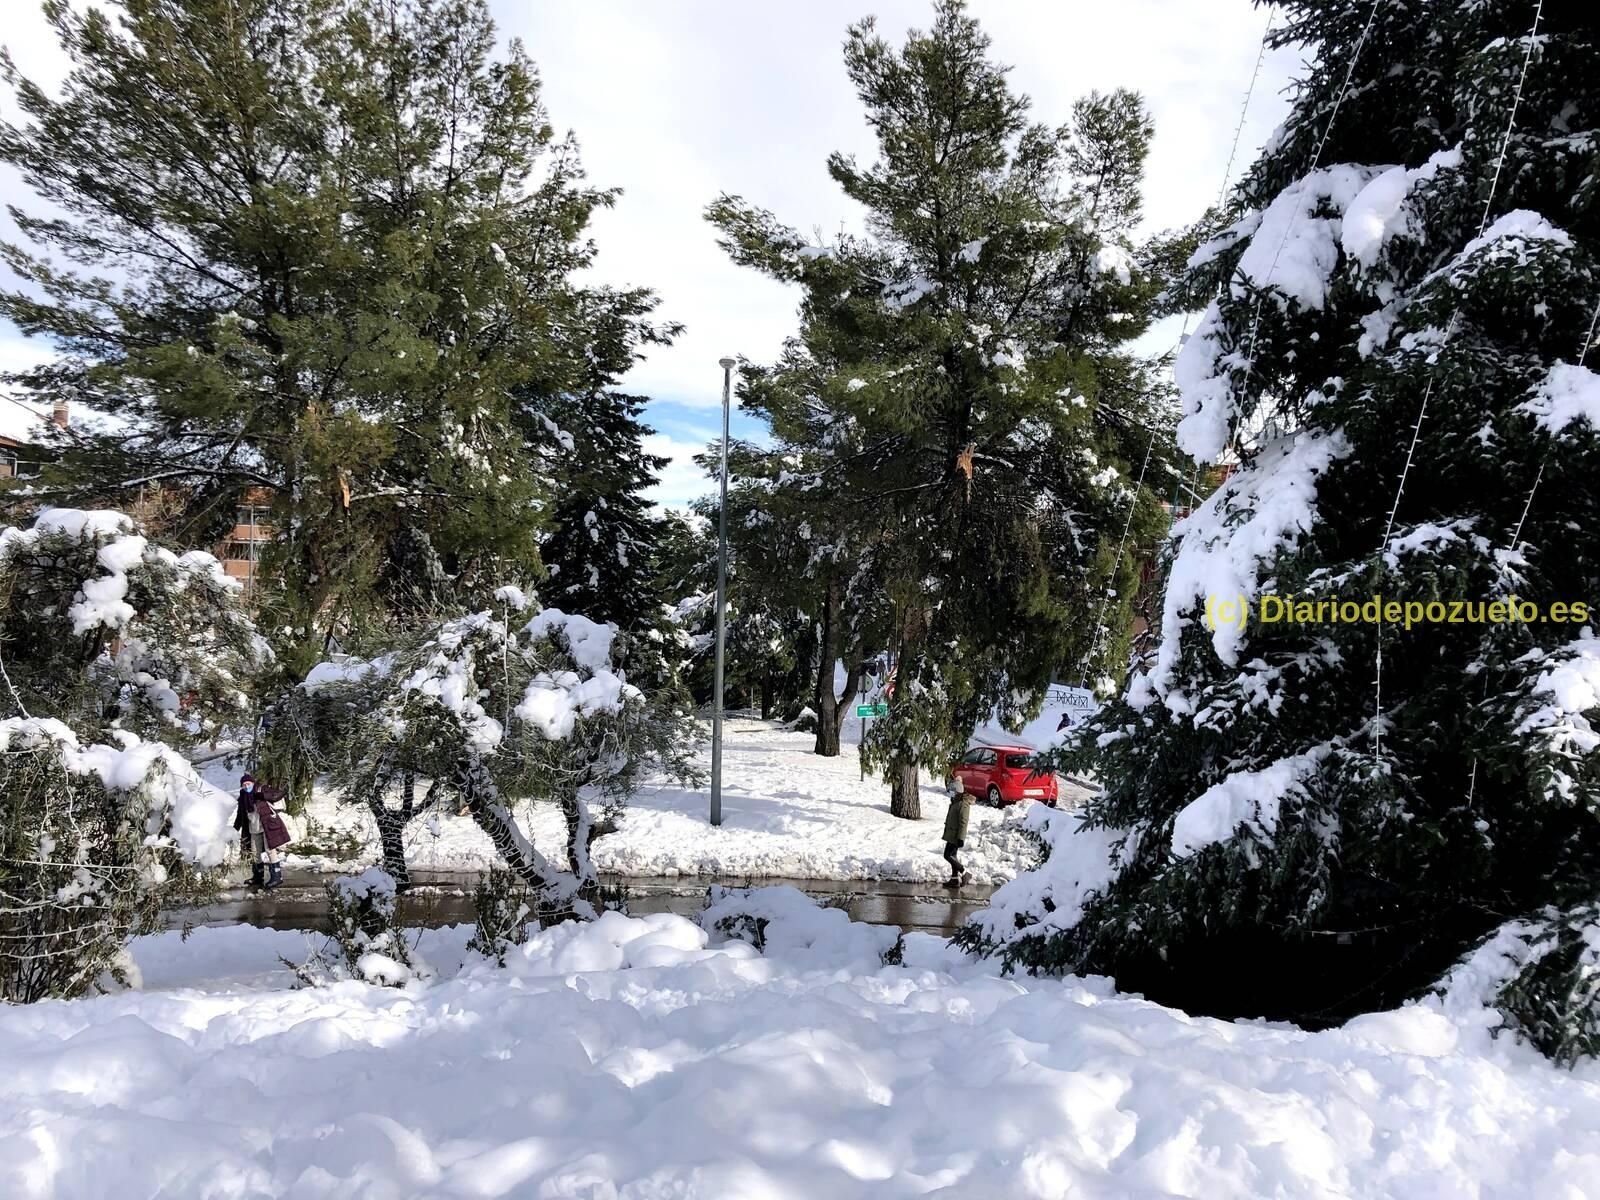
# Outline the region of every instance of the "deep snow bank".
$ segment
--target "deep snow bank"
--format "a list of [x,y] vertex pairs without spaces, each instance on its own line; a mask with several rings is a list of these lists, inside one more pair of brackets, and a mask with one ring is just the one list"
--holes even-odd
[[[212,930],[183,947],[172,934],[137,945],[147,979],[178,980],[184,954],[229,972],[213,991],[175,990],[0,1010],[0,1195],[78,1200],[108,1196],[348,1198],[494,1196],[793,1198],[1135,1196],[1377,1198],[1600,1196],[1600,1075],[1564,1073],[1437,1005],[1419,1005],[1323,1033],[1198,1019],[1111,992],[1103,981],[1003,979],[928,937],[907,938],[906,967],[881,967],[867,942],[832,936],[834,918],[801,912],[790,897],[757,897],[769,919],[766,955],[674,916],[603,919],[537,934],[502,971],[474,964],[442,982],[397,991],[350,983],[299,993],[263,986],[295,936],[248,929]],[[425,952],[447,974],[460,931],[441,931]]]

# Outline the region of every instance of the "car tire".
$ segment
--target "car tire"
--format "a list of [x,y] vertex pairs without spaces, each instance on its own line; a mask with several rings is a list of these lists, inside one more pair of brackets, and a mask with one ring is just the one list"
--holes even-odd
[[988,803],[992,806],[998,808],[1002,806],[1002,796],[997,786],[991,783],[988,788],[987,795]]

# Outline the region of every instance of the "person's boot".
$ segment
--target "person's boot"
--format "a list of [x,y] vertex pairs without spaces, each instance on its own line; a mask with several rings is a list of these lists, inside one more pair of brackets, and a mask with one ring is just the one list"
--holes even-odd
[[959,874],[955,874],[946,880],[944,886],[951,889],[957,889],[962,885],[963,877]]
[[258,890],[262,888],[264,884],[264,866],[259,862],[254,862],[251,868],[251,875],[249,886],[252,890]]
[[267,890],[274,890],[282,886],[283,881],[281,864],[275,862],[268,865],[270,875],[265,886]]

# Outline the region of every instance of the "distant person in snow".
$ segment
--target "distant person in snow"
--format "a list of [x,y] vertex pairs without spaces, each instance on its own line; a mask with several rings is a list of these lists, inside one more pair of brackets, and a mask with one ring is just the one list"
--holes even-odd
[[247,839],[252,858],[251,887],[272,890],[282,885],[282,850],[291,840],[287,828],[275,806],[282,798],[282,792],[256,782],[249,773],[241,777],[234,827]]
[[240,835],[240,859],[252,861],[252,873],[251,886],[260,887],[263,881],[261,865],[255,860],[250,827],[250,817],[255,803],[255,782],[252,774],[246,773],[240,778],[236,804],[236,815],[232,826]]
[[952,888],[958,888],[967,882],[967,874],[958,857],[958,852],[964,844],[968,828],[970,812],[976,797],[971,793],[961,788],[954,791],[947,812],[944,829],[945,850],[943,857],[951,865],[952,875],[945,885]]

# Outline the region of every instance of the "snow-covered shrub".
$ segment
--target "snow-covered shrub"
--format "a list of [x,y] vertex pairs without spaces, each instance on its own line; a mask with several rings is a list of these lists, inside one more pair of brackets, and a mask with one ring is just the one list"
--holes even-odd
[[744,941],[763,953],[803,954],[827,961],[828,965],[882,963],[892,958],[900,935],[896,928],[853,922],[842,908],[820,903],[792,886],[737,888],[714,885],[708,890],[708,902],[697,921],[717,941]]
[[1590,901],[1562,909],[1549,908],[1536,919],[1508,922],[1453,970],[1438,987],[1446,1008],[1456,1016],[1470,1018],[1474,1009],[1489,1011],[1491,1027],[1524,1039],[1556,1063],[1571,1067],[1583,1058],[1600,1058],[1600,901]]
[[242,591],[210,553],[194,551],[180,555],[149,540],[131,518],[117,512],[46,509],[29,529],[0,529],[0,630],[12,695],[3,698],[34,716],[54,716],[82,736],[112,728],[178,746],[191,745],[248,715],[251,676],[267,662],[268,652],[240,601]]
[[0,636],[5,668],[0,722],[0,996],[14,1001],[81,994],[104,974],[118,979],[119,953],[130,935],[154,928],[162,905],[197,898],[209,884],[203,870],[223,863],[234,843],[232,798],[205,784],[178,750],[235,721],[247,710],[251,676],[267,662],[267,651],[239,603],[239,590],[209,553],[176,554],[150,542],[130,519],[118,513],[45,510],[30,529],[0,530]]
[[472,896],[475,916],[475,932],[467,944],[469,949],[477,952],[503,966],[508,949],[527,942],[529,921],[533,913],[533,896],[521,877],[511,870],[493,865],[478,881]]
[[170,836],[170,813],[165,806],[172,788],[167,762],[158,759],[147,766],[139,752],[149,745],[80,747],[70,731],[53,721],[12,718],[0,722],[0,871],[0,999],[16,1002],[83,994],[103,975],[125,985],[123,950],[130,935],[157,930],[162,900],[191,889],[196,882]]
[[[500,858],[535,894],[534,914],[546,924],[570,916],[593,917],[602,907],[598,877],[589,856],[589,843],[633,793],[643,772],[655,766],[688,780],[694,729],[681,698],[669,692],[646,697],[615,664],[621,657],[617,629],[553,609],[539,609],[515,586],[498,589],[495,608],[450,619],[369,662],[346,660],[317,667],[300,690],[336,715],[319,723],[329,743],[321,748],[333,779],[352,800],[366,805],[380,826],[387,867],[404,866],[400,834],[408,822],[448,799],[466,810],[489,837]],[[516,816],[515,804],[525,800],[553,803],[562,815],[567,835],[558,855],[548,856],[535,847]]]
[[342,979],[361,980],[375,985],[401,987],[427,972],[414,959],[397,919],[397,890],[393,878],[376,866],[359,875],[338,877],[324,885],[329,912],[331,941],[309,961],[295,968],[301,981],[314,986]]
[[[764,950],[766,945],[765,932],[770,918],[747,910],[745,906],[736,902],[732,904],[727,903],[729,893],[747,896],[749,889],[731,889],[714,884],[708,896],[707,908],[701,915],[701,925],[725,940],[743,941],[758,950]],[[713,916],[713,908],[718,910]]]

